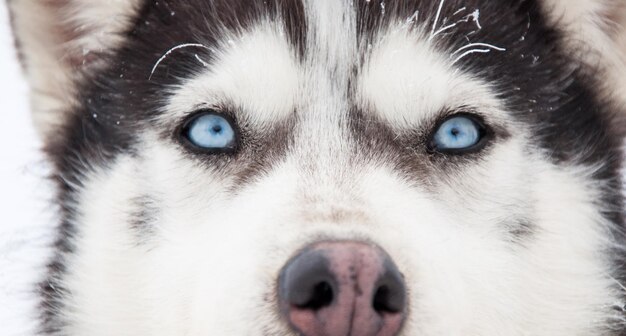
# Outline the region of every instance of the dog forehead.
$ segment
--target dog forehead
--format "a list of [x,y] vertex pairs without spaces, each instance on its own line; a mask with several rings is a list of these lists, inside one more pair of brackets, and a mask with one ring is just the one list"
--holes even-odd
[[[166,51],[153,67],[151,76],[160,71],[159,67],[166,57],[180,49],[192,49],[191,67],[196,71],[172,92],[168,110],[182,116],[198,108],[233,104],[256,120],[273,121],[289,115],[299,108],[305,109],[320,102],[312,102],[318,98],[332,104],[330,97],[338,97],[359,104],[366,109],[369,104],[388,121],[397,122],[421,118],[410,106],[420,103],[422,110],[433,114],[442,108],[446,103],[459,106],[467,105],[476,97],[489,97],[488,87],[471,76],[466,76],[453,65],[474,53],[503,52],[507,49],[492,44],[467,42],[457,49],[448,51],[438,45],[438,40],[449,30],[481,27],[479,10],[469,10],[467,6],[456,8],[444,18],[444,0],[434,9],[433,18],[420,18],[419,2],[409,2],[414,8],[379,3],[374,8],[372,2],[339,2],[305,1],[295,10],[291,4],[279,3],[286,8],[258,14],[253,24],[233,30],[221,25],[223,30],[219,37],[209,39],[198,36],[200,42],[179,44]],[[306,28],[294,33],[294,22],[301,19],[297,26]]]
[[[508,45],[517,41],[513,39],[527,35],[528,15],[518,4],[497,3],[501,7],[511,7],[505,11],[497,8],[489,1],[458,0],[424,1],[315,1],[309,0],[287,1],[278,0],[266,1],[233,1],[215,0],[206,2],[186,3],[155,2],[150,5],[145,16],[133,31],[135,38],[130,45],[146,48],[154,66],[148,76],[155,82],[170,83],[193,75],[198,69],[197,64],[205,62],[211,64],[212,55],[205,55],[206,59],[198,60],[195,54],[206,53],[206,50],[179,48],[185,46],[221,47],[225,39],[232,41],[232,36],[246,36],[263,25],[270,23],[274,26],[277,37],[283,37],[287,43],[279,42],[284,47],[289,47],[300,60],[306,59],[323,64],[338,77],[352,75],[336,71],[361,64],[370,52],[369,47],[384,34],[388,34],[390,27],[405,30],[420,38],[426,38],[432,48],[447,53],[460,68],[463,60],[486,54],[500,54],[507,50]],[[495,28],[488,26],[493,20],[503,32],[498,34],[487,33]],[[494,61],[495,56],[482,59],[487,63]],[[136,49],[129,49],[122,55],[136,53]],[[496,18],[488,13],[501,13]],[[504,20],[508,22],[506,26],[500,26]],[[157,54],[168,57],[155,58]]]
[[[593,104],[586,86],[582,85],[572,69],[571,59],[559,48],[560,34],[546,24],[535,0],[502,2],[466,0],[416,1],[238,1],[214,0],[203,2],[155,2],[146,7],[124,46],[115,53],[114,66],[96,77],[108,79],[107,86],[93,85],[86,88],[83,100],[87,121],[103,131],[115,151],[122,147],[117,139],[133,139],[136,129],[124,126],[164,119],[166,124],[161,133],[169,138],[186,115],[220,102],[247,110],[239,113],[251,116],[243,121],[275,121],[296,111],[308,118],[303,125],[335,126],[358,114],[348,114],[360,103],[367,106],[363,110],[393,121],[394,125],[409,119],[409,127],[440,109],[464,107],[485,114],[504,110],[517,122],[533,125],[544,119],[553,127],[572,127],[560,120],[573,103]],[[570,148],[555,145],[571,142],[551,139],[540,144],[554,151],[564,152]],[[577,132],[565,133],[560,130],[540,133],[563,137]],[[583,130],[593,126],[587,123],[575,126]]]

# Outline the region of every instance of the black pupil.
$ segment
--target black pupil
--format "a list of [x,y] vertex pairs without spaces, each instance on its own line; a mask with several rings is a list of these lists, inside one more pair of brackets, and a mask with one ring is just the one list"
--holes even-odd
[[459,129],[458,128],[455,128],[451,129],[451,134],[456,137],[457,136],[461,133]]
[[215,133],[221,133],[222,131],[222,126],[220,125],[215,125],[212,127],[212,131]]

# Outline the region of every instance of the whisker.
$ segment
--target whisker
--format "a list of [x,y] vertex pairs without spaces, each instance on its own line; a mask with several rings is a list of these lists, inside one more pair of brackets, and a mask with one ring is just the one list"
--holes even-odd
[[457,63],[460,60],[469,55],[476,53],[488,53],[493,49],[471,49],[473,50],[469,50],[458,57],[453,61],[453,64]]
[[429,40],[432,40],[433,39],[440,16],[445,2],[445,0],[441,0],[436,14],[435,20],[434,20],[431,32],[431,36],[430,36]]
[[625,286],[618,280],[614,277],[609,275],[609,278],[617,284],[620,288],[626,292],[626,286]]
[[471,43],[469,44],[464,46],[460,48],[451,54],[451,56],[453,56],[464,50],[475,47],[484,47],[492,49],[499,51],[506,51],[506,49],[501,47],[497,47],[497,46],[485,43]]
[[203,60],[196,54],[194,55],[195,57],[204,67],[208,67],[209,65],[208,63]]
[[457,11],[453,13],[453,16],[458,14],[466,10],[467,7],[463,7],[457,10]]
[[455,27],[457,26],[457,23],[454,23],[443,27],[442,28],[435,32],[433,36],[436,36],[440,34],[441,33],[445,32],[445,31]]
[[150,81],[159,65],[172,53],[177,50],[192,47],[196,47],[203,48],[209,50],[211,49],[202,44],[196,43],[184,43],[186,44],[181,44],[171,48],[156,62],[151,71],[150,75],[148,79]]

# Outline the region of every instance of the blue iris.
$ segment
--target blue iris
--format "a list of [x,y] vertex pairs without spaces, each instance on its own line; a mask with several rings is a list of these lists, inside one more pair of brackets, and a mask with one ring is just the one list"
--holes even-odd
[[203,149],[217,150],[232,149],[236,146],[236,135],[232,124],[225,118],[219,115],[207,113],[199,116],[189,122],[187,129],[186,136],[192,144]]
[[450,118],[439,127],[434,136],[433,142],[437,150],[462,150],[471,148],[479,143],[483,135],[483,129],[477,122],[470,118],[465,116],[459,116]]

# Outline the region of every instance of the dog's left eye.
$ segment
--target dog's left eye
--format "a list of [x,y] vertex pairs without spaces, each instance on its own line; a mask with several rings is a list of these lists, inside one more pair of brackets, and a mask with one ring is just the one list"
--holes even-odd
[[485,130],[483,126],[478,123],[475,119],[469,116],[462,115],[449,118],[442,123],[435,132],[431,140],[431,149],[442,152],[446,152],[461,153],[475,149],[481,142],[485,135]]
[[233,123],[225,117],[219,114],[212,112],[207,112],[199,115],[188,121],[183,130],[182,136],[187,139],[189,143],[198,148],[213,153],[226,153],[235,151],[237,144],[237,135]]

